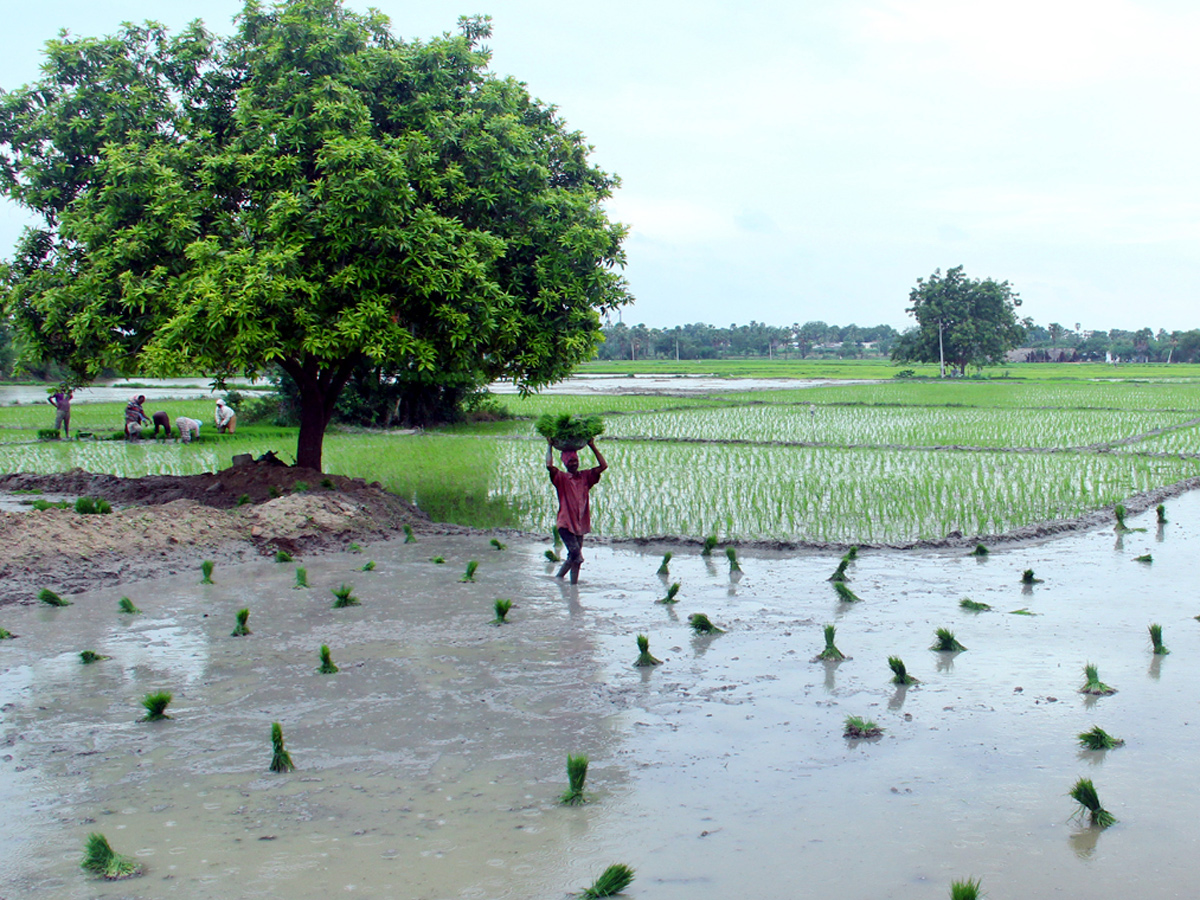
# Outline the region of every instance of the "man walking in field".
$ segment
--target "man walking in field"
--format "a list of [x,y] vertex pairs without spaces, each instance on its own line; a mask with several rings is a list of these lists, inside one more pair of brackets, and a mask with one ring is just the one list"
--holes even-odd
[[56,408],[55,431],[63,430],[65,437],[70,438],[70,404],[73,397],[73,392],[60,389],[48,399],[50,403]]
[[564,471],[555,466],[553,460],[553,444],[548,440],[546,463],[550,479],[556,490],[559,503],[556,526],[568,552],[567,558],[555,577],[562,578],[569,572],[571,584],[577,584],[581,565],[583,561],[582,549],[583,537],[591,531],[590,510],[590,488],[600,481],[601,474],[607,469],[607,464],[592,439],[588,444],[599,465],[580,471],[578,453],[573,450],[564,450],[561,455]]

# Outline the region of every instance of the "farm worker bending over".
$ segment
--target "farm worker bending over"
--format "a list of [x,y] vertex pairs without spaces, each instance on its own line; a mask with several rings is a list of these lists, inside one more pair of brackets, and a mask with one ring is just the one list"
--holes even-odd
[[136,440],[140,435],[143,424],[151,424],[151,420],[146,416],[142,405],[146,399],[144,395],[132,397],[125,409],[125,435],[127,440]]
[[60,389],[49,398],[49,402],[56,408],[55,431],[65,429],[65,436],[70,438],[70,405],[73,395],[71,391],[64,391]]
[[236,429],[236,414],[234,410],[225,404],[224,400],[218,399],[216,403],[214,418],[217,427],[218,433],[235,433]]
[[583,537],[591,531],[590,512],[590,490],[600,479],[601,473],[607,469],[607,464],[592,440],[588,444],[599,465],[580,471],[578,453],[573,450],[564,450],[561,455],[565,473],[553,464],[553,447],[548,438],[546,463],[551,481],[557,492],[559,507],[556,523],[559,533],[568,551],[568,556],[555,577],[562,578],[569,572],[571,583],[576,585],[583,560],[582,549]]
[[158,411],[152,414],[153,428],[154,428],[152,437],[157,438],[160,427],[164,429],[166,438],[171,438],[171,428],[168,414],[164,411]]
[[183,443],[189,443],[194,436],[198,440],[201,423],[197,420],[184,416],[177,416],[175,423],[179,430],[180,438]]

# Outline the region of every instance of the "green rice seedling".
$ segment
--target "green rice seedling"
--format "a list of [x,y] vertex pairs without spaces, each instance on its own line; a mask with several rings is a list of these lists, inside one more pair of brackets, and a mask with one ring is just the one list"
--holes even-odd
[[1021,584],[1030,585],[1043,582],[1043,580],[1035,577],[1033,569],[1027,569],[1022,573]]
[[501,625],[506,623],[506,617],[511,608],[513,603],[511,599],[495,599],[494,606],[495,617],[492,624]]
[[1135,557],[1134,561],[1148,564],[1153,562],[1153,558],[1151,553],[1147,553]]
[[359,543],[351,541],[347,548],[348,552],[355,553],[361,553],[363,549]]
[[331,490],[335,488],[335,484],[331,478],[326,477],[321,480],[320,484],[322,488],[326,489]]
[[832,624],[826,624],[824,627],[825,648],[815,657],[813,661],[841,661],[847,658],[835,645],[836,626]]
[[743,572],[738,561],[736,548],[732,546],[726,546],[725,551],[730,566],[729,570],[731,574],[739,572]]
[[969,555],[977,557],[984,557],[989,555],[989,550],[983,543],[977,543],[973,551]]
[[275,553],[274,560],[278,563],[285,563],[294,561],[292,555],[287,551],[280,549]]
[[981,880],[968,877],[965,881],[954,881],[951,883],[950,896],[951,900],[978,900],[982,896],[980,892]]
[[669,563],[673,555],[671,552],[666,552],[663,557],[660,565],[657,571],[657,575],[666,577],[669,576]]
[[295,572],[295,576],[296,582],[293,588],[300,589],[309,587],[306,568],[302,567],[298,567]]
[[1159,503],[1156,507],[1157,524],[1166,524],[1168,521],[1166,517],[1164,504]]
[[1123,745],[1125,740],[1114,737],[1098,726],[1094,726],[1090,731],[1083,732],[1078,735],[1079,742],[1083,748],[1095,751],[1111,749]]
[[881,735],[884,730],[873,721],[859,716],[847,716],[844,723],[844,738],[859,739],[877,737]]
[[699,635],[714,635],[724,633],[724,629],[718,628],[704,613],[693,613],[688,618],[689,624],[695,633]]
[[896,656],[890,656],[887,660],[888,665],[893,673],[892,683],[903,686],[917,683],[917,679],[913,676],[907,673],[906,666],[900,658]]
[[368,561],[361,567],[360,571],[368,572],[373,571],[376,567],[375,561]]
[[464,583],[470,582],[474,582],[474,577],[479,565],[477,561],[471,560],[467,564],[464,574],[459,580]]
[[490,545],[497,551],[502,551],[506,549],[506,544],[503,543],[496,538],[492,538],[490,541]]
[[97,503],[95,498],[84,496],[77,498],[74,504],[74,509],[76,513],[84,515],[93,514],[97,514]]
[[547,549],[544,553],[545,558],[548,562],[555,563],[561,562],[562,558],[552,549]]
[[961,608],[968,611],[977,612],[990,611],[992,607],[988,604],[975,601],[969,598],[962,598],[959,604]]
[[1107,828],[1117,821],[1114,816],[1101,806],[1095,787],[1091,779],[1079,778],[1068,794],[1081,806],[1074,816],[1082,817],[1086,813],[1092,825],[1101,828]]
[[92,833],[88,836],[81,868],[109,880],[117,880],[137,876],[143,874],[144,868],[132,858],[115,852],[103,834]]
[[1116,531],[1127,531],[1130,529],[1125,525],[1126,508],[1121,504],[1116,504],[1114,507],[1114,516],[1116,520]]
[[73,605],[58,594],[47,588],[42,588],[38,595],[39,601],[48,605],[56,607],[62,607]]
[[268,496],[272,499],[276,499],[281,496],[281,492],[279,488],[274,485],[270,485],[267,490]]
[[169,692],[161,691],[146,694],[141,701],[146,713],[141,721],[155,721],[172,718],[164,712],[174,696]]
[[1031,611],[1027,608],[1021,608],[1016,610],[1012,610],[1010,614],[1026,616],[1036,616],[1037,614]]
[[560,802],[565,805],[579,805],[585,803],[584,787],[589,763],[588,757],[584,755],[567,755],[568,790],[561,795]]
[[855,561],[858,556],[859,549],[857,545],[851,545],[844,558],[850,561]]
[[445,558],[441,556],[434,556],[430,558],[432,563],[439,564],[445,564]]
[[843,558],[839,563],[833,574],[826,580],[836,583],[847,582],[846,572],[849,562],[847,559]]
[[558,450],[574,449],[579,450],[605,431],[603,421],[599,416],[578,416],[566,413],[558,415],[547,413],[538,418],[535,424],[535,428],[539,434],[552,442]]
[[639,655],[634,665],[638,667],[643,667],[659,665],[661,661],[650,654],[649,649],[649,638],[645,635],[639,634],[636,639],[639,651]]
[[15,634],[0,626],[0,640],[12,639],[18,636]]
[[680,589],[682,583],[676,582],[671,584],[668,588],[665,596],[656,602],[666,604],[673,604],[677,602],[676,596]]
[[718,543],[718,539],[716,535],[708,535],[704,540],[700,555],[707,557],[711,555]]
[[32,503],[33,510],[44,511],[51,508],[64,509],[68,509],[68,504],[65,500],[53,503],[42,498],[37,498]]
[[310,490],[310,486],[307,481],[296,481],[293,485],[293,491],[300,493],[306,492]]
[[861,600],[856,593],[846,584],[840,581],[834,581],[833,585],[840,601],[842,602],[851,603]]
[[336,598],[332,608],[343,608],[360,605],[358,598],[354,597],[352,593],[352,586],[342,583],[337,589],[330,589]]
[[937,628],[935,632],[935,642],[930,649],[935,651],[944,652],[959,652],[967,650],[956,638],[953,632],[945,628]]
[[80,657],[82,664],[87,665],[100,661],[110,659],[111,657],[97,653],[91,650],[85,650],[80,653]]
[[564,547],[561,535],[557,527],[551,528],[551,535],[553,544],[553,548],[557,551]]
[[1117,691],[1100,681],[1098,677],[1098,667],[1088,662],[1085,666],[1085,683],[1078,691],[1082,693],[1092,695],[1110,695]]
[[250,611],[247,607],[236,612],[236,624],[231,636],[235,637],[246,636],[252,633],[247,624]]
[[201,563],[202,577],[201,584],[213,584],[212,575],[215,565],[213,561],[210,560],[206,560]]
[[236,501],[236,505],[239,506],[248,505],[252,503],[251,496],[247,493],[243,493],[238,497]]
[[288,752],[285,748],[281,724],[275,721],[271,729],[272,755],[270,766],[270,771],[277,773],[283,773],[293,771],[295,766]]
[[1154,655],[1166,655],[1171,652],[1164,646],[1162,638],[1162,626],[1159,624],[1152,624],[1148,626],[1149,633],[1152,643]]
[[324,644],[320,646],[319,654],[320,664],[316,671],[321,674],[334,674],[339,671],[339,667],[333,662],[329,646]]
[[619,894],[627,888],[634,878],[634,869],[624,864],[612,864],[604,871],[589,888],[585,889],[581,896],[585,900],[594,900]]

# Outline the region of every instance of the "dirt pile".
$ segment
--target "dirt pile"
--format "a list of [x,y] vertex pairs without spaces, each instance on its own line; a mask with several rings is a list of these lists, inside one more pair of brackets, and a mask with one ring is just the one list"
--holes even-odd
[[257,462],[217,472],[191,476],[153,476],[133,480],[75,470],[52,475],[16,474],[0,477],[0,491],[57,493],[106,499],[115,509],[108,515],[78,515],[72,508],[0,514],[0,603],[33,602],[42,586],[68,594],[196,567],[202,558],[224,561],[245,559],[254,554],[269,555],[281,549],[296,554],[343,548],[353,540],[392,536],[406,523],[420,528],[428,518],[407,502],[364,480]]

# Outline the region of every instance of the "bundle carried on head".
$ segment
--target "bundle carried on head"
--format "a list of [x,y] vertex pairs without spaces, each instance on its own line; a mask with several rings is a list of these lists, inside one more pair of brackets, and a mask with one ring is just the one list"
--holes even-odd
[[545,414],[538,419],[535,427],[539,434],[548,439],[557,450],[579,450],[604,431],[603,422],[599,416],[574,417],[569,414],[557,415]]

